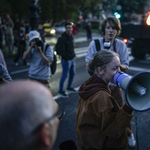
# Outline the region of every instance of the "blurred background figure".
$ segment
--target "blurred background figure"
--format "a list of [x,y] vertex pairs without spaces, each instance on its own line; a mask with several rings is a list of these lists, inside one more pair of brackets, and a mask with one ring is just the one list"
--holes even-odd
[[100,34],[102,34],[101,29],[101,23],[98,28],[99,35]]
[[5,46],[6,45],[5,34],[6,27],[4,23],[4,14],[3,16],[2,12],[0,12],[0,49],[2,50]]
[[40,33],[41,40],[44,42],[45,42],[45,35],[44,30],[42,24],[39,24],[38,27],[37,31]]
[[25,25],[25,32],[27,38],[30,31],[30,27],[28,22],[26,22]]
[[14,43],[14,39],[13,32],[14,24],[12,20],[8,14],[4,14],[4,23],[6,28],[5,33],[6,44],[8,47],[8,51],[9,53],[13,53],[14,48],[13,43]]
[[92,27],[90,22],[89,21],[85,27],[85,29],[87,37],[87,47],[89,44],[92,40]]
[[2,27],[2,15],[0,11],[0,49],[2,49],[2,42],[3,38]]
[[[12,81],[12,79],[8,72],[8,71],[4,65],[0,63],[0,85],[3,83],[8,83]],[[5,94],[7,95],[6,92]]]
[[[22,57],[24,52],[26,49],[26,38],[25,31],[25,27],[23,23],[21,23],[18,27],[18,29],[16,33],[14,45],[17,47],[17,52],[16,57],[15,55],[13,62],[14,60],[15,65],[18,66],[18,62],[20,57]],[[23,60],[23,65],[26,65],[26,60]]]
[[73,28],[72,32],[74,36],[78,33],[78,29],[75,23],[73,26]]
[[3,64],[7,69],[7,66],[5,61],[4,56],[0,48],[0,63]]

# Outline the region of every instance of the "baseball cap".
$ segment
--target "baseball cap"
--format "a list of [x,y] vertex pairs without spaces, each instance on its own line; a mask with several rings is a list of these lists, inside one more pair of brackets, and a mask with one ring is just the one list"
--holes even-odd
[[39,32],[38,32],[34,30],[35,31],[30,31],[29,34],[29,42],[34,39],[37,38],[41,37],[40,36]]

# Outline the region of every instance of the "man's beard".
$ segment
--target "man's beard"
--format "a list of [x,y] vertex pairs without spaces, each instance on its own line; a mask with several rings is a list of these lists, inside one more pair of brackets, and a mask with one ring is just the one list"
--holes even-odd
[[66,32],[67,35],[71,36],[72,33],[70,32]]

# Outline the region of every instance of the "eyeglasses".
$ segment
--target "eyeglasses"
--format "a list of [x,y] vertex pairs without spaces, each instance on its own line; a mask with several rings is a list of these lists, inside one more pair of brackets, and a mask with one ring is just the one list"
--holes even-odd
[[34,134],[39,130],[40,130],[44,123],[48,122],[55,118],[56,116],[59,120],[60,122],[65,114],[65,111],[60,109],[58,109],[56,113],[55,113],[50,117],[48,118],[39,125],[33,130],[32,134]]
[[56,117],[60,120],[58,121],[61,121],[65,113],[65,111],[58,109],[58,111],[57,112],[53,114],[54,115],[50,117],[43,122],[45,122],[49,121]]

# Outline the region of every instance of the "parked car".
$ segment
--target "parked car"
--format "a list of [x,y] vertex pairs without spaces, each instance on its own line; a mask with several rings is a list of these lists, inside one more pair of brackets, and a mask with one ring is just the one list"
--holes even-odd
[[65,28],[63,24],[59,23],[55,23],[54,26],[56,30],[56,33],[61,33],[65,32]]
[[45,35],[53,35],[51,36],[56,35],[56,31],[55,27],[48,23],[44,23],[43,26],[43,30],[44,28]]

